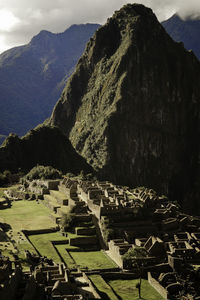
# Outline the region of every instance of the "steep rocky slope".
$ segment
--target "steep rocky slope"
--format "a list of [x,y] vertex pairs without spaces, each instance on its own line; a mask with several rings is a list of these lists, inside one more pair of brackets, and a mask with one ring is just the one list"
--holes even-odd
[[7,135],[12,132],[22,135],[49,117],[56,102],[60,95],[62,90],[66,83],[66,80],[72,72],[79,58],[83,52],[87,42],[99,26],[98,24],[87,24],[83,25],[74,25],[62,33],[56,34],[46,31],[42,31],[32,39],[30,43],[24,46],[14,48],[5,52],[0,55],[0,134]]
[[101,27],[90,41],[73,74],[69,80],[52,114],[50,123],[61,128],[64,134],[68,136],[75,149],[104,177],[118,183],[132,185],[145,185],[169,194],[174,198],[182,200],[188,192],[191,192],[198,169],[199,141],[200,65],[193,53],[186,51],[181,43],[174,42],[166,32],[150,9],[138,4],[129,5],[125,6],[114,14],[105,25]]
[[92,169],[81,156],[76,153],[70,142],[57,127],[39,126],[38,127],[28,132],[24,137],[20,138],[17,135],[11,134],[9,136],[4,142],[2,147],[0,147],[0,171],[8,169],[14,172],[18,171],[19,168],[25,171],[30,170],[34,166],[38,164],[47,165],[53,166],[65,172],[71,172],[76,174],[83,170],[86,172],[91,172]]
[[192,19],[188,17],[188,18],[184,20],[177,14],[175,14],[170,18],[162,23],[162,24],[166,30],[175,41],[182,41],[184,44],[185,48],[189,50],[192,49],[196,56],[200,59],[200,41],[199,37],[200,31],[200,19]]

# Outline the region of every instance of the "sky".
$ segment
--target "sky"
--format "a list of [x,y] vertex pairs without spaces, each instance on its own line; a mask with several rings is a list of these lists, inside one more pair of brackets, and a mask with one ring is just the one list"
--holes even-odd
[[137,0],[133,1],[119,0],[0,0],[0,53],[10,48],[28,43],[34,35],[36,35],[42,30],[47,30],[56,33],[65,31],[71,24],[94,23],[104,24],[108,17],[112,16],[113,12],[119,9],[126,3],[141,3],[152,8],[160,22],[168,18],[176,12],[179,12],[180,16],[184,18],[191,14],[195,17],[200,16],[200,0]]

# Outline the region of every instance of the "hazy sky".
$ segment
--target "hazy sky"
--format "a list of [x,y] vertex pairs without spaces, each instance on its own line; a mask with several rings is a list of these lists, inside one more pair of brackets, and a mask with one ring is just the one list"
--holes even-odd
[[117,10],[125,4],[128,3],[142,3],[147,6],[152,8],[160,21],[166,19],[176,12],[179,11],[182,16],[192,15],[200,15],[200,0],[141,0],[136,1],[112,0],[0,0],[0,53],[9,48],[28,43],[34,35],[38,34],[43,29],[55,32],[62,32],[72,24],[89,23],[97,23],[104,24],[107,18],[111,16],[115,10]]

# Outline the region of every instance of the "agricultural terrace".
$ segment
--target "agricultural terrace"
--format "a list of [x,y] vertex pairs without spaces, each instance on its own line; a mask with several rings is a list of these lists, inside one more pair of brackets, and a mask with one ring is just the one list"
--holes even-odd
[[[49,210],[45,207],[35,201],[25,201],[22,200],[18,201],[12,201],[12,206],[9,208],[0,211],[0,222],[5,224],[5,230],[0,232],[0,250],[4,256],[9,256],[12,261],[13,259],[13,254],[17,254],[22,262],[23,266],[27,266],[25,259],[25,254],[24,250],[28,250],[33,253],[35,253],[35,249],[28,241],[21,231],[24,229],[28,230],[32,229],[49,228],[55,225],[49,216]],[[3,193],[4,188],[0,188],[0,193],[4,194]]]
[[33,235],[29,235],[29,238],[31,242],[40,254],[42,256],[46,256],[49,258],[53,259],[56,263],[60,263],[61,261],[61,259],[59,255],[51,242],[52,241],[61,241],[66,240],[66,238],[62,236],[60,232],[53,232],[55,233],[39,234]]
[[[114,300],[118,299],[127,300],[133,300],[131,299],[139,300],[138,290],[135,285],[139,282],[139,279],[129,280],[115,280],[105,281],[102,277],[101,275],[90,275],[89,277],[90,279],[96,287],[100,294],[103,300],[104,299],[109,299]],[[153,289],[147,280],[142,279],[141,292],[141,298],[139,299],[148,300],[163,300],[162,296]]]
[[55,227],[55,224],[51,218],[49,217],[50,213],[49,209],[44,206],[41,204],[34,201],[21,200],[19,201],[12,201],[12,207],[4,210],[1,210],[0,217],[0,222],[10,224],[11,228],[12,226],[13,231],[28,230],[32,230],[44,228],[48,228]]
[[[116,294],[120,299],[125,300],[139,299],[138,294],[138,290],[135,285],[139,282],[139,279],[131,280],[126,280],[122,279],[124,280],[112,280],[107,283],[112,287],[112,288]],[[141,290],[141,298],[144,300],[163,300],[163,297],[149,284],[147,280],[142,279]]]
[[88,268],[89,270],[102,269],[110,269],[115,268],[118,266],[102,251],[98,251],[80,252],[70,251],[70,254],[73,258],[77,265],[78,265],[82,268]]
[[[109,284],[107,284],[105,280],[99,275],[90,275],[89,277],[90,279],[97,289],[102,299],[106,299],[115,300],[119,299],[114,293],[112,289]],[[132,299],[134,299],[133,297]]]
[[[65,243],[68,238],[72,238],[81,237],[74,234],[69,233],[67,238],[63,237],[60,232],[51,233],[32,235],[28,235],[31,242],[41,255],[53,259],[57,263],[64,261],[67,265],[67,266],[72,268],[78,265],[81,269],[88,268],[89,270],[100,269],[111,269],[117,267],[115,263],[105,254],[101,251],[86,251],[79,249],[81,248],[71,246]],[[51,241],[63,241],[63,244],[57,245],[53,245]]]

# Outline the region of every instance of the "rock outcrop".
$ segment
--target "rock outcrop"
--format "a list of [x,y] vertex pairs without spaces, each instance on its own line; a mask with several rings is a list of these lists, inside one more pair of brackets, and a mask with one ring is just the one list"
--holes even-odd
[[151,9],[138,4],[128,4],[118,11],[100,28],[89,42],[83,55],[79,61],[75,71],[69,80],[51,116],[50,123],[59,127],[70,140],[74,147],[100,175],[117,183],[135,186],[145,185],[168,194],[173,198],[182,200],[184,196],[192,190],[198,169],[199,144],[200,64],[194,54],[185,50],[182,44],[174,42],[159,22]]

